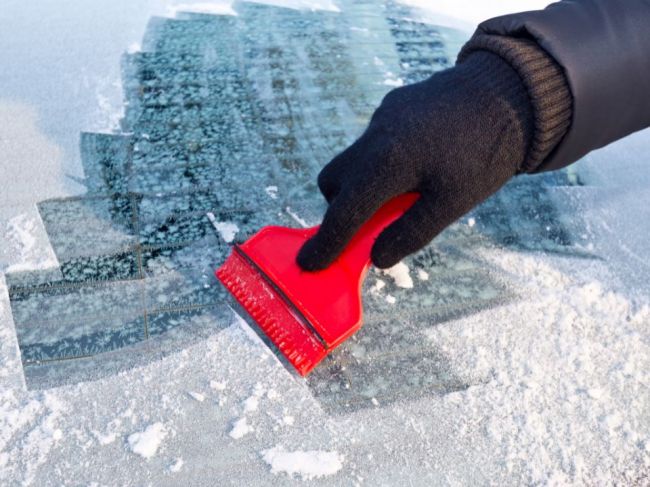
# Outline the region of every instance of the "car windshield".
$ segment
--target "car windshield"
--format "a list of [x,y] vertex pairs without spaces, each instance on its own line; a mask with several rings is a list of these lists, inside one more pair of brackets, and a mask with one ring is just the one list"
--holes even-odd
[[424,2],[324,0],[289,4],[112,2],[25,5],[11,0],[0,16],[1,59],[6,71],[0,75],[0,228],[0,478],[8,485],[264,485],[306,481],[337,485],[476,485],[580,482],[588,474],[618,483],[639,481],[650,456],[650,423],[648,419],[650,222],[650,139],[647,130],[609,146],[560,171],[518,177],[450,227],[425,248],[387,271],[370,270],[363,287],[364,327],[303,380],[290,372],[252,330],[254,326],[213,275],[236,242],[242,242],[264,225],[317,226],[327,206],[315,182],[320,169],[360,135],[385,94],[393,88],[418,82],[454,65],[457,53],[486,9],[477,2],[464,2],[466,10],[437,8]]

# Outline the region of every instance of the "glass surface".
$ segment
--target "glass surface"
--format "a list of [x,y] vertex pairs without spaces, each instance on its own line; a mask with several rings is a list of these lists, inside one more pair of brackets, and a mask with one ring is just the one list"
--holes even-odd
[[[237,4],[237,16],[184,14],[175,19],[155,18],[150,22],[140,52],[124,54],[121,66],[125,108],[120,130],[113,133],[81,133],[80,144],[86,196],[43,201],[37,206],[60,265],[60,275],[45,271],[9,274],[11,304],[27,377],[44,375],[38,369],[45,361],[52,381],[52,363],[64,360],[67,375],[74,359],[87,368],[89,357],[169,335],[224,307],[230,301],[212,273],[229,254],[229,238],[216,231],[207,215],[236,226],[235,241],[241,241],[266,224],[292,225],[317,223],[326,206],[314,182],[321,167],[362,133],[374,108],[392,87],[421,80],[454,63],[444,30],[415,20],[411,9],[391,3],[348,3],[340,13],[295,10],[249,3]],[[572,230],[564,226],[549,195],[550,188],[575,184],[563,174],[518,179],[472,213],[477,225],[455,224],[422,252],[406,260],[415,283],[406,290],[378,272],[371,272],[363,288],[366,323],[361,331],[332,354],[306,382],[328,411],[338,413],[410,397],[448,392],[469,387],[447,370],[443,353],[427,346],[418,323],[430,325],[508,302],[517,296],[507,283],[491,274],[471,249],[488,241],[496,245],[563,252],[572,245]]]

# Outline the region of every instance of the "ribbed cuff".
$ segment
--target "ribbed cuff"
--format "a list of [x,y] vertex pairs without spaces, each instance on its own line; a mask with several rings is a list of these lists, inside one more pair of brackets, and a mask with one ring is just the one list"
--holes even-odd
[[519,172],[534,172],[547,157],[565,135],[571,123],[572,113],[572,97],[564,74],[561,67],[533,41],[527,39],[477,33],[464,45],[458,56],[457,63],[462,63],[475,51],[489,51],[499,56],[511,65],[520,76],[530,98],[534,116],[534,133],[529,150]]

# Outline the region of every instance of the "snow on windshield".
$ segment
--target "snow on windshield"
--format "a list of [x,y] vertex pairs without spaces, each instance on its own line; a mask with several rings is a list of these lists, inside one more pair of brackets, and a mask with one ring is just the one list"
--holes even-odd
[[[444,5],[437,14],[390,2],[319,2],[315,11],[252,3],[176,5],[149,21],[143,38],[124,48],[119,68],[124,103],[110,120],[111,131],[94,131],[91,124],[78,137],[83,191],[52,190],[18,215],[3,207],[8,256],[4,271],[6,298],[0,305],[3,359],[0,416],[0,478],[13,483],[113,483],[264,484],[289,480],[345,484],[462,484],[637,481],[648,466],[650,446],[647,381],[649,307],[640,286],[628,287],[620,272],[631,260],[610,266],[611,241],[605,238],[609,193],[598,180],[597,155],[559,173],[520,177],[442,234],[433,244],[388,272],[370,272],[364,287],[365,326],[304,381],[291,376],[237,315],[213,274],[234,241],[241,241],[265,224],[316,225],[326,206],[314,183],[320,167],[360,135],[374,108],[389,89],[423,79],[453,65],[456,51],[469,34],[443,19],[463,17],[463,12]],[[643,241],[634,237],[627,251],[644,263]],[[39,154],[55,152],[44,138]]]

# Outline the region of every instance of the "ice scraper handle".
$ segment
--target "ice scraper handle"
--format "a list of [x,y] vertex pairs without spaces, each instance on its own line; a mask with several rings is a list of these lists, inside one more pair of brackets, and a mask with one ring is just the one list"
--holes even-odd
[[344,264],[348,267],[355,273],[361,268],[361,272],[365,271],[369,266],[371,262],[371,250],[374,243],[381,232],[392,223],[403,215],[413,204],[419,197],[419,193],[409,192],[393,198],[380,207],[368,221],[364,223],[348,244],[337,260],[339,263]]

